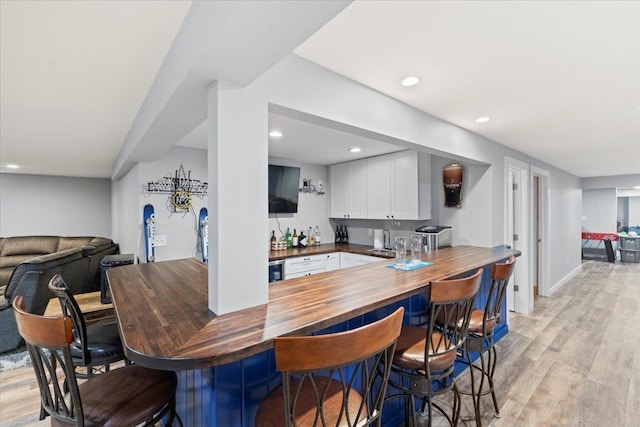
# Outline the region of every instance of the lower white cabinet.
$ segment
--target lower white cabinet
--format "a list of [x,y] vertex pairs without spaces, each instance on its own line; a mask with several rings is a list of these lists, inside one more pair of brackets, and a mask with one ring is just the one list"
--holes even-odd
[[340,267],[340,253],[335,252],[327,254],[315,255],[300,257],[288,258],[285,260],[284,273],[284,280],[321,273],[327,271],[338,270]]
[[309,256],[289,258],[285,259],[284,274],[284,278],[285,280],[298,277],[324,272],[326,271],[326,255],[313,255]]
[[333,253],[290,258],[285,259],[284,272],[284,280],[300,277],[308,276],[328,271],[336,270],[383,260],[383,258],[372,256],[342,252],[333,252]]
[[326,255],[326,271],[331,271],[340,269],[340,254],[337,252],[333,252],[335,253],[330,253]]
[[340,269],[344,268],[351,267],[355,265],[354,260],[354,253],[340,252]]
[[354,256],[354,265],[359,266],[357,265],[362,265],[374,262],[378,262],[383,260],[384,258],[372,256],[357,254],[353,254]]

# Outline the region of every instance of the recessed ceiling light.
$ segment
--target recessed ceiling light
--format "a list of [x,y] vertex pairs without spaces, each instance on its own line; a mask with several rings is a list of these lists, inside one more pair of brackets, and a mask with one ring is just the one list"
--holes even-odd
[[353,147],[348,150],[352,153],[356,153],[361,152],[361,148],[357,147]]
[[490,121],[490,117],[486,116],[481,116],[483,117],[478,117],[476,120],[477,123],[484,123]]
[[420,77],[414,76],[407,76],[409,77],[405,77],[401,82],[402,85],[408,87],[416,85],[420,82]]
[[6,167],[10,169],[19,169],[20,167],[19,165],[13,164],[7,164]]
[[277,130],[272,130],[274,131],[269,132],[269,136],[278,138],[283,136],[283,133],[281,131]]

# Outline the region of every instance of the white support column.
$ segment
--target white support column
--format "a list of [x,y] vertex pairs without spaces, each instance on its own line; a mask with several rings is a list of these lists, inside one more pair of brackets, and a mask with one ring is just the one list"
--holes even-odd
[[268,126],[268,107],[266,102],[246,88],[229,87],[222,82],[216,82],[208,89],[208,163],[209,194],[208,199],[210,247],[208,305],[210,310],[219,315],[263,304],[268,301],[268,277],[267,273],[268,253],[268,206],[267,202]]

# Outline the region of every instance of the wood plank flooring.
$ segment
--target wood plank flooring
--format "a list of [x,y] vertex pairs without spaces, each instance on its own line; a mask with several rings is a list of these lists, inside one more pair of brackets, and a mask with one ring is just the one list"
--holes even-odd
[[[495,378],[501,412],[501,418],[493,418],[490,397],[483,400],[483,425],[494,427],[530,427],[563,426],[598,427],[602,426],[631,427],[640,426],[640,279],[640,264],[612,263],[597,261],[584,261],[582,270],[551,297],[538,297],[535,301],[535,311],[528,315],[510,314],[510,332],[498,345],[498,366]],[[0,427],[19,426],[49,426],[49,420],[38,421],[39,396],[32,368],[28,367],[0,373]],[[463,395],[463,417],[469,418],[473,412],[471,401]],[[460,379],[460,387],[464,387],[467,380],[463,374]],[[461,425],[474,426],[475,421],[463,421]],[[439,419],[434,425],[444,425]]]

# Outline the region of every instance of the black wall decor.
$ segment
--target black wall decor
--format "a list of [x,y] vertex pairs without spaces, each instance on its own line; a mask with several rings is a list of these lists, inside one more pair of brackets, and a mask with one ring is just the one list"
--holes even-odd
[[463,166],[455,163],[445,166],[443,169],[443,183],[445,195],[445,207],[461,207],[461,197],[463,178]]

